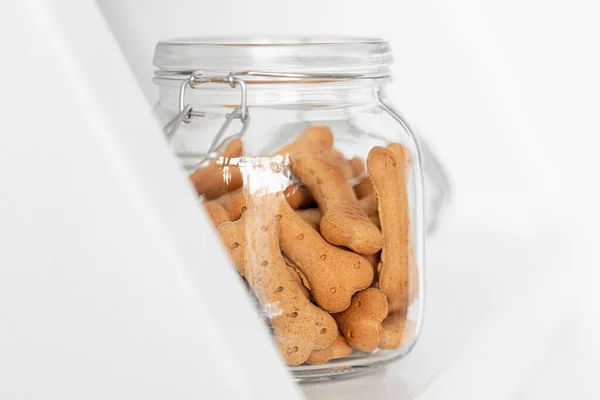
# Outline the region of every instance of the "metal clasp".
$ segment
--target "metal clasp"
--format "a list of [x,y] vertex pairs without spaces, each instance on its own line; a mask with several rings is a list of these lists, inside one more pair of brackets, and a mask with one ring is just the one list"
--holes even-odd
[[[247,89],[246,82],[231,73],[224,77],[202,77],[203,71],[193,71],[189,77],[182,82],[180,86],[178,107],[179,111],[172,119],[167,122],[163,128],[163,132],[167,140],[171,141],[176,134],[182,123],[190,123],[194,117],[205,117],[207,113],[193,109],[192,105],[185,102],[185,96],[187,88],[195,89],[198,85],[211,82],[222,83],[227,83],[233,88],[239,87],[241,92],[241,97],[240,104],[230,113],[226,115],[226,120],[219,130],[206,153],[197,153],[193,152],[177,153],[178,156],[184,158],[199,158],[200,160],[195,163],[195,166],[200,166],[208,160],[217,157],[219,150],[230,142],[241,137],[246,133],[250,120],[247,104]],[[240,131],[234,135],[230,136],[223,140],[221,140],[234,119],[239,119],[242,124]]]

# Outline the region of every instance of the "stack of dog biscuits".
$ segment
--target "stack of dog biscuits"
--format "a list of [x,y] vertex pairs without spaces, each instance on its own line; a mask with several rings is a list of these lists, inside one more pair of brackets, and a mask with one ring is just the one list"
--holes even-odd
[[[350,357],[353,351],[372,352],[378,348],[394,349],[409,343],[415,336],[414,322],[407,319],[407,310],[418,294],[418,269],[414,259],[408,188],[412,160],[410,150],[397,143],[372,148],[365,162],[359,157],[348,159],[334,148],[334,135],[328,126],[311,126],[294,140],[266,158],[279,162],[272,169],[273,174],[286,174],[289,184],[279,190],[247,184],[254,174],[252,162],[237,163],[243,152],[241,140],[232,141],[224,150],[221,156],[206,167],[193,172],[189,179],[203,199],[202,203],[216,228],[239,273],[247,282],[269,323],[282,356],[289,365],[324,364],[333,359]],[[261,163],[261,179],[271,171]]]

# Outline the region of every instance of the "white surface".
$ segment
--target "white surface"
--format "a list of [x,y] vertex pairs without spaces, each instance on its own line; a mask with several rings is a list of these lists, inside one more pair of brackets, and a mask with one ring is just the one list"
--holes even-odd
[[3,61],[2,97],[3,126],[0,145],[0,399],[252,399],[299,398],[299,393],[288,378],[263,324],[257,316],[207,217],[200,211],[193,190],[177,166],[153,122],[146,103],[94,2],[57,0],[51,2],[31,1],[1,5],[0,16],[4,52],[18,62]]

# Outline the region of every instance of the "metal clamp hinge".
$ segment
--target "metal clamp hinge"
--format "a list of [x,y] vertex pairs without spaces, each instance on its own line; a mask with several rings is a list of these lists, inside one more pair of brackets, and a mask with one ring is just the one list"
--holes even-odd
[[[226,119],[216,135],[206,153],[199,153],[189,152],[178,154],[178,156],[186,158],[196,158],[199,160],[195,163],[198,167],[208,160],[216,157],[219,150],[230,142],[243,136],[247,130],[250,119],[247,104],[247,87],[245,81],[236,77],[231,73],[224,77],[202,77],[202,71],[195,71],[186,79],[181,83],[179,93],[178,112],[172,119],[167,122],[163,128],[163,132],[168,141],[172,141],[182,123],[190,124],[194,117],[205,117],[206,113],[195,109],[188,102],[186,105],[185,96],[187,88],[195,89],[202,84],[214,82],[223,83],[227,83],[233,88],[239,87],[241,92],[241,97],[240,104],[230,113],[226,115]],[[242,126],[239,132],[222,140],[222,139],[234,119],[239,119],[242,124]]]

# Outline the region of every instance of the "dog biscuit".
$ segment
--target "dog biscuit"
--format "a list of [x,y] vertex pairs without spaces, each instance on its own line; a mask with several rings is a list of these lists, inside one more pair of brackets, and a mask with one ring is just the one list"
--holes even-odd
[[238,220],[246,210],[247,206],[247,197],[248,195],[244,192],[244,188],[239,188],[216,199],[206,202],[207,204],[211,203],[216,204],[220,206],[227,211],[230,216],[232,221]]
[[319,226],[321,221],[322,215],[321,211],[318,209],[314,208],[312,209],[307,209],[297,210],[296,213],[304,220],[308,222],[312,225],[315,224]]
[[215,227],[219,226],[222,223],[226,221],[231,221],[231,217],[227,211],[219,204],[211,202],[204,202],[204,206],[210,217]]
[[229,143],[223,152],[222,156],[217,159],[212,160],[207,167],[198,169],[191,174],[189,178],[199,195],[204,195],[205,199],[210,200],[218,197],[229,191],[235,190],[241,187],[243,183],[243,177],[239,167],[234,165],[230,165],[231,158],[242,156],[242,143],[239,138]]
[[292,156],[306,154],[320,154],[332,149],[334,139],[332,131],[328,126],[322,126],[314,125],[309,127],[292,142],[284,146],[270,156],[272,157],[280,155],[283,156]]
[[310,206],[315,203],[312,196],[306,187],[298,184],[292,184],[285,189],[284,194],[286,199],[290,205],[294,209],[301,209],[306,208]]
[[354,192],[357,198],[361,199],[370,195],[373,194],[373,187],[371,182],[369,178],[367,177],[366,177],[353,187]]
[[356,179],[366,172],[363,160],[359,157],[354,157],[348,161],[349,165],[352,172],[352,178]]
[[309,287],[306,286],[306,278],[303,278],[299,271],[288,258],[284,256],[284,260],[286,264],[288,271],[305,296],[305,297],[310,298],[310,292]]
[[[418,267],[414,258],[414,247],[412,235],[412,231],[409,229],[408,233],[409,237],[409,300],[409,304],[417,297],[419,288],[419,278]],[[405,147],[398,143],[391,143],[386,146],[394,155],[398,164],[404,167],[406,181],[408,182],[410,172],[412,165],[412,153]]]
[[317,350],[312,352],[310,356],[306,362],[309,364],[316,365],[324,364],[328,362],[333,359],[343,358],[348,357],[352,354],[352,347],[349,346],[343,336],[338,333],[338,336],[333,344],[329,348],[322,350]]
[[361,254],[373,254],[381,249],[383,242],[380,231],[369,219],[360,207],[352,189],[340,168],[332,164],[325,159],[312,156],[303,156],[296,159],[292,166],[293,173],[307,186],[320,208],[323,214],[320,225],[320,232],[326,240],[334,245],[345,246]]
[[[288,270],[279,248],[279,225],[277,215],[271,215],[269,219],[265,220],[263,211],[260,206],[253,209],[250,213],[246,212],[239,221],[222,223],[218,229],[224,243],[231,255],[240,273],[245,277],[256,296],[264,311],[269,317],[277,345],[283,357],[289,365],[303,364],[314,350],[323,350],[331,346],[337,337],[337,328],[334,320],[329,314],[312,304],[302,291]],[[255,223],[259,223],[258,229],[253,229]],[[247,246],[253,250],[247,252]]]
[[323,239],[321,235],[307,224],[291,208],[288,203],[282,201],[279,210],[281,217],[280,245],[283,253],[305,276],[310,286],[312,296],[317,305],[329,312],[341,312],[349,306],[353,294],[368,287],[373,279],[373,271],[366,260],[361,256],[350,251],[332,245]]
[[378,213],[378,202],[376,197],[374,193],[372,193],[358,200],[359,205],[364,212],[368,216],[376,216]]
[[348,180],[353,179],[353,172],[350,160],[347,160],[342,153],[334,149],[324,154],[323,158],[328,160],[331,165],[336,166],[340,168],[344,177]]
[[[323,154],[331,152],[334,140],[332,130],[327,126],[314,125],[310,126],[291,143],[287,144],[271,155],[271,157],[282,156],[289,158],[293,158],[299,155],[308,154]],[[293,209],[304,208],[309,206],[314,203],[312,196],[308,190],[302,186],[297,184],[292,184],[284,192],[287,199]]]
[[[247,208],[247,200],[248,194],[244,192],[244,187],[226,194],[209,202],[215,202],[224,208],[229,214],[234,221],[240,218]],[[286,199],[294,209],[303,207],[312,204],[313,201],[307,189],[296,184],[289,186],[284,192]],[[308,193],[308,203],[304,202]]]
[[375,284],[378,280],[378,267],[380,259],[380,252],[379,252],[372,255],[363,255],[363,257],[371,266],[373,270],[374,274],[374,282]]
[[370,151],[367,161],[367,167],[378,201],[378,210],[384,241],[379,270],[379,287],[388,300],[390,310],[407,309],[409,302],[409,290],[414,290],[412,282],[414,278],[410,277],[409,267],[412,261],[410,226],[410,212],[407,191],[406,154],[401,159],[397,159],[392,151],[381,147],[375,147]]
[[382,335],[380,339],[378,347],[384,349],[396,349],[408,343],[414,339],[416,331],[416,325],[413,321],[406,319],[406,310],[391,312],[382,324]]
[[368,288],[353,295],[351,304],[346,310],[333,316],[337,323],[340,330],[347,342],[351,347],[360,351],[369,352],[373,351],[378,347],[382,333],[382,324],[388,313],[387,301],[385,295],[379,290],[375,288]]

